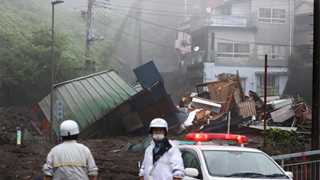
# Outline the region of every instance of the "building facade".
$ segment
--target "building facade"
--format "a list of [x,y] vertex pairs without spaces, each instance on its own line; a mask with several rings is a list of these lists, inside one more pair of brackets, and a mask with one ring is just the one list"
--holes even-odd
[[193,47],[199,47],[199,51],[193,52],[191,64],[199,63],[203,63],[203,82],[216,80],[216,76],[221,73],[239,73],[243,87],[247,94],[250,90],[254,91],[261,95],[264,93],[264,63],[265,55],[268,54],[268,85],[267,87],[269,96],[275,96],[282,95],[284,89],[288,78],[287,74],[288,68],[288,58],[292,52],[293,42],[294,0],[208,0],[200,5],[200,12],[206,12],[199,17],[191,18],[190,22],[191,26],[190,31],[192,38]]
[[300,49],[305,49],[310,51],[310,53],[312,52],[313,40],[313,25],[312,27],[313,21],[313,7],[314,3],[313,0],[296,0],[295,7],[295,12],[294,33],[294,45],[297,49],[302,50]]

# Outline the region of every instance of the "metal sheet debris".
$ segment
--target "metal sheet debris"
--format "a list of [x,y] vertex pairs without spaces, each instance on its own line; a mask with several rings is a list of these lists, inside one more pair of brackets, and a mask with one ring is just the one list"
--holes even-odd
[[280,123],[285,121],[293,117],[294,117],[295,114],[293,110],[292,109],[291,105],[287,105],[289,106],[286,106],[271,113],[271,116],[274,122],[280,122]]
[[291,98],[289,99],[281,99],[268,102],[267,104],[272,106],[274,109],[278,109],[286,106],[291,105],[293,104],[293,100]]
[[196,108],[202,108],[210,110],[214,112],[219,113],[222,106],[222,105],[209,100],[208,100],[201,98],[195,97],[193,98],[192,99],[192,106]]
[[[297,127],[289,127],[273,126],[267,126],[266,128],[267,130],[272,129],[277,129],[287,131],[297,131]],[[253,129],[256,129],[262,131],[264,130],[264,126],[262,125],[250,125],[249,127]]]

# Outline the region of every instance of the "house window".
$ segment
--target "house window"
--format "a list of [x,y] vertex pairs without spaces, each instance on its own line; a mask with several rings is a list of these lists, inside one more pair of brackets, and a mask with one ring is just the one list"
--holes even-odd
[[[267,83],[267,96],[278,96],[279,94],[279,76],[273,74],[269,74],[268,76]],[[258,76],[257,74],[257,93],[261,96],[265,95],[264,94],[264,76],[263,74],[259,74]]]
[[266,53],[268,55],[268,59],[277,60],[282,60],[286,59],[288,52],[287,53],[288,48],[286,46],[278,45],[257,45],[257,49],[258,59],[263,61]]
[[271,8],[260,8],[259,11],[259,21],[266,22],[271,22]]
[[217,56],[220,57],[249,57],[250,50],[250,46],[249,43],[243,43],[233,42],[227,43],[223,42],[219,42],[217,46]]
[[259,8],[259,14],[258,12],[259,17],[258,19],[260,22],[280,24],[278,23],[285,23],[286,19],[286,11],[285,9],[269,8]]

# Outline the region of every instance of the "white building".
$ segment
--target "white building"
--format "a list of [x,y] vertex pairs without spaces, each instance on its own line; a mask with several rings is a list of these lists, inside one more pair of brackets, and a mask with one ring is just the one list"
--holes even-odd
[[223,73],[235,73],[238,71],[244,88],[246,93],[250,90],[255,91],[262,96],[264,85],[263,81],[264,73],[264,62],[265,54],[268,54],[268,95],[282,95],[284,89],[288,78],[287,75],[288,58],[292,51],[293,37],[294,5],[294,0],[224,0],[223,4],[220,0],[216,0],[215,8],[208,8],[209,4],[214,4],[212,0],[209,2],[201,4],[202,10],[201,12],[205,11],[204,8],[212,11],[204,17],[203,16],[192,18],[190,32],[192,36],[193,46],[199,46],[201,50],[193,54],[194,58],[190,64],[199,63],[198,59],[201,58],[203,65],[203,81],[211,81],[216,79],[216,75]]

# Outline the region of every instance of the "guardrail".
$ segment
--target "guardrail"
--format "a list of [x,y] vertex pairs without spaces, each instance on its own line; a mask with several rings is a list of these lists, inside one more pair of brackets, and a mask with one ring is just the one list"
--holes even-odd
[[309,151],[297,153],[274,156],[272,158],[276,161],[283,167],[285,171],[289,171],[293,173],[294,179],[295,180],[319,180],[320,164],[320,150],[315,150],[313,151]]

